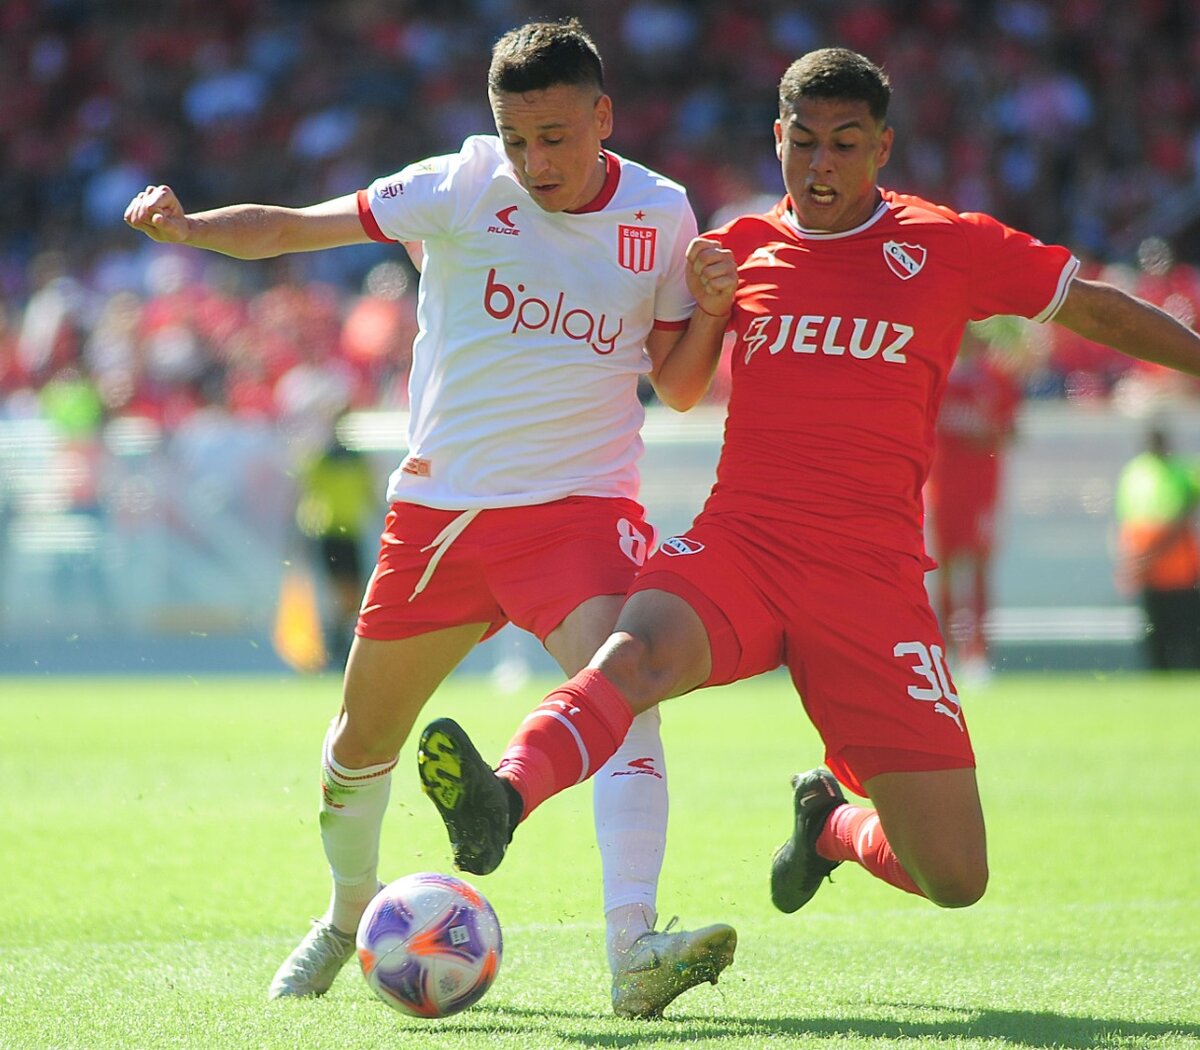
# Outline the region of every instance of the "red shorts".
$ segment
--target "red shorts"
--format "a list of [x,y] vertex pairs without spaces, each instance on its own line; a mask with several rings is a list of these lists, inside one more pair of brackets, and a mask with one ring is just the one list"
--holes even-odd
[[722,685],[787,665],[809,717],[825,742],[827,765],[848,788],[863,796],[865,781],[880,773],[974,767],[974,756],[962,710],[945,659],[945,645],[925,592],[922,561],[899,553],[856,548],[780,523],[724,515],[702,516],[687,534],[665,540],[637,578],[630,591],[661,589],[683,598],[699,614],[708,632],[713,670],[705,685]]
[[439,510],[408,503],[393,503],[385,523],[378,560],[368,584],[356,628],[357,635],[376,640],[397,640],[468,623],[487,623],[486,638],[510,621],[543,640],[582,602],[597,595],[623,595],[652,545],[654,535],[639,504],[627,499],[578,496],[531,506],[482,510],[448,543],[437,544],[439,534],[460,517],[460,512]]

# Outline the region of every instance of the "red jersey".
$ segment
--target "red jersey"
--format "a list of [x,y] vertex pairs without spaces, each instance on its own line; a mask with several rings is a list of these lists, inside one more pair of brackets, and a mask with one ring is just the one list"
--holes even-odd
[[786,198],[769,214],[740,217],[709,235],[734,253],[740,275],[730,324],[734,330],[731,390],[723,449],[705,515],[735,514],[823,531],[851,544],[924,555],[922,491],[934,449],[935,423],[947,378],[967,323],[1001,313],[1048,321],[1060,307],[1079,262],[1066,248],[1047,245],[982,214],[961,214],[918,198],[883,190],[881,204],[863,225],[839,234],[803,230],[793,223]]

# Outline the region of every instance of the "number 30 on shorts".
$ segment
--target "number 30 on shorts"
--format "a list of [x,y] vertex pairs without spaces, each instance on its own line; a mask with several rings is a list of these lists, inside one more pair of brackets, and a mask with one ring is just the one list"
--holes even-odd
[[896,643],[892,654],[898,658],[910,658],[909,668],[927,684],[925,685],[909,685],[907,691],[913,699],[933,704],[936,712],[948,716],[962,729],[959,700],[952,684],[945,662],[943,648],[939,645],[928,645],[919,641]]

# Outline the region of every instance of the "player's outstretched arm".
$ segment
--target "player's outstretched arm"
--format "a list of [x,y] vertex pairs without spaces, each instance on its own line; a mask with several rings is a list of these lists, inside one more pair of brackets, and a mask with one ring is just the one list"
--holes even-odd
[[1162,310],[1105,282],[1088,281],[1076,278],[1071,284],[1066,300],[1052,319],[1087,339],[1110,346],[1130,356],[1200,376],[1200,335]]
[[693,407],[707,392],[718,363],[724,335],[730,317],[737,280],[736,266],[732,253],[720,246],[718,242],[698,237],[688,247],[688,288],[698,303],[687,328],[679,338],[674,333],[654,332],[646,344],[653,364],[651,379],[656,392],[664,404],[681,412]]
[[359,219],[356,195],[349,195],[303,208],[250,204],[239,204],[196,213],[186,213],[170,186],[149,186],[135,196],[125,210],[124,222],[156,241],[188,245],[243,259],[257,259],[366,242],[369,238]]

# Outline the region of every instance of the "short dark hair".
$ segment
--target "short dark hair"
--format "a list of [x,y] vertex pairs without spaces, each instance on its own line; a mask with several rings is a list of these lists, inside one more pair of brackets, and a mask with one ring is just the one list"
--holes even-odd
[[885,72],[865,56],[845,48],[830,47],[811,51],[795,61],[784,73],[779,86],[780,117],[790,114],[802,98],[844,101],[862,101],[867,103],[872,117],[881,124],[886,121],[890,97],[890,83]]
[[593,86],[601,93],[604,89],[604,75],[602,59],[593,41],[576,17],[558,21],[529,23],[506,32],[494,45],[488,76],[488,88],[490,93],[522,93],[541,90],[561,84]]

